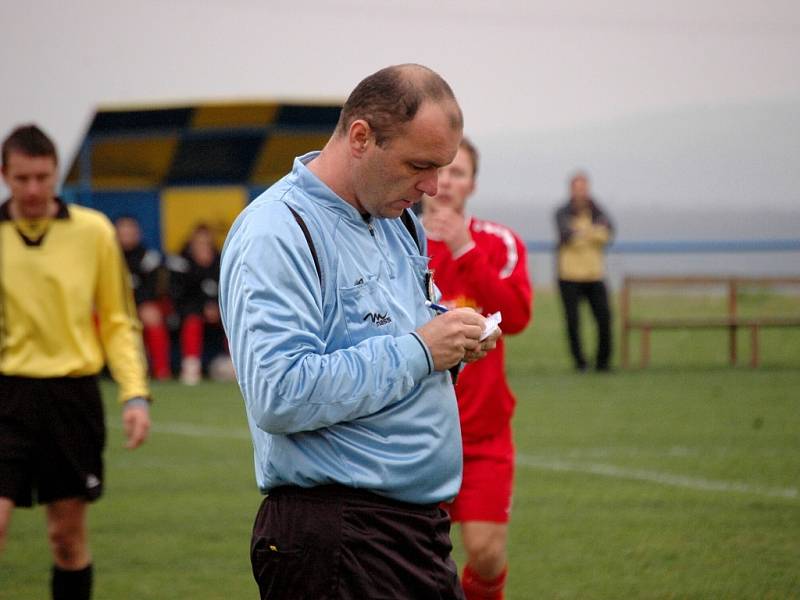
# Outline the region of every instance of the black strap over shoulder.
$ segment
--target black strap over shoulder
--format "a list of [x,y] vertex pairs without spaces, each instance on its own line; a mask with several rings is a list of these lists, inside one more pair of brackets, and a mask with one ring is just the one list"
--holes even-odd
[[[309,229],[299,213],[288,204],[286,204],[302,231],[309,247],[313,259],[320,283],[322,283],[322,273],[319,260]],[[409,211],[405,208],[400,218],[413,239],[420,252],[422,251],[414,222]]]
[[322,283],[322,274],[318,256],[309,231],[307,226],[302,218],[288,203],[287,206],[291,212],[294,218],[300,227],[309,246],[320,283]]
[[411,213],[408,209],[404,209],[400,218],[412,237],[421,254],[422,250],[420,243],[417,233],[416,227],[412,218]]

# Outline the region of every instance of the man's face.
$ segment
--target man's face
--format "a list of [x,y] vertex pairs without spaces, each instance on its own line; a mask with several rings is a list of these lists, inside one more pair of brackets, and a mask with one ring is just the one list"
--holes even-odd
[[474,167],[471,155],[465,148],[459,147],[457,154],[451,163],[439,170],[438,183],[438,192],[433,196],[425,195],[423,201],[427,209],[431,209],[448,207],[460,214],[464,213],[467,200],[475,188]]
[[354,179],[356,201],[363,210],[376,217],[395,218],[401,215],[402,211],[420,200],[423,194],[436,195],[439,169],[451,162],[456,154],[462,134],[461,130],[451,128],[447,110],[454,110],[451,105],[443,107],[437,103],[425,102],[413,120],[405,125],[404,129],[382,147],[376,145],[372,136],[367,148],[356,164]]
[[49,156],[30,156],[20,152],[12,151],[8,155],[2,171],[4,180],[11,193],[11,201],[20,216],[27,219],[36,219],[46,217],[50,206],[55,196],[55,191],[57,175],[57,167],[55,159]]
[[584,177],[576,177],[571,184],[571,197],[578,201],[586,201],[589,197],[590,189],[588,180]]
[[139,225],[134,219],[128,218],[121,218],[117,220],[116,225],[117,236],[123,250],[130,250],[137,247],[141,239],[141,233]]
[[216,254],[214,242],[213,238],[210,232],[204,229],[197,229],[192,236],[189,245],[189,252],[193,260],[203,267],[208,267],[212,265]]

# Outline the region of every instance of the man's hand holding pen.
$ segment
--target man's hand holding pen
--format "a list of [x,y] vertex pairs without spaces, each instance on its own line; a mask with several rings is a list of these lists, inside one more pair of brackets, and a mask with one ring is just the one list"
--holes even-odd
[[490,350],[494,348],[501,333],[499,328],[481,342],[481,338],[486,322],[485,318],[471,308],[462,308],[447,310],[443,307],[437,311],[437,305],[432,304],[428,305],[441,314],[416,330],[430,351],[434,362],[434,370],[445,370],[461,362],[471,362],[482,358]]

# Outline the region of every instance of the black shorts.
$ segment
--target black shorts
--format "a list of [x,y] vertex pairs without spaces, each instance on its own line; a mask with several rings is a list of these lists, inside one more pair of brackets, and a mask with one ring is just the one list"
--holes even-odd
[[102,401],[96,377],[31,378],[0,375],[0,496],[12,499],[17,506],[31,506],[33,502],[48,503],[58,499],[80,497],[92,502],[100,497],[103,490],[103,452],[106,434]]
[[285,487],[273,489],[262,504],[255,521],[251,547],[251,562],[262,600],[464,600],[456,568],[451,556],[450,519],[438,505],[420,506],[386,499],[366,491],[334,485],[311,488]]

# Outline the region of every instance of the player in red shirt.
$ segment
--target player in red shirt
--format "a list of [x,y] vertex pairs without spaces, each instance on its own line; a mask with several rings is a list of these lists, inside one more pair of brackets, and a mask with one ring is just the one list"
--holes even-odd
[[[461,577],[467,600],[502,600],[507,572],[507,541],[514,462],[511,423],[515,402],[505,377],[503,339],[499,338],[496,349],[483,358],[464,367],[458,378],[456,387],[464,448],[464,472],[461,490],[449,509],[453,521],[459,523],[468,560]],[[502,332],[510,334],[520,333],[531,320],[533,293],[526,265],[526,249],[519,237],[505,226],[466,215],[466,200],[474,192],[479,153],[465,137],[453,162],[440,170],[436,197],[423,197],[422,221],[428,236],[428,248],[435,282],[443,294],[441,303],[450,307],[468,306],[485,315],[502,311]]]

